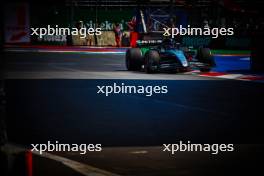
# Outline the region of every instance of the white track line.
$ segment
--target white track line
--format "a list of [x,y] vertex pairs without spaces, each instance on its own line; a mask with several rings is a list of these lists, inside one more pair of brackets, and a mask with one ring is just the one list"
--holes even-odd
[[[103,170],[86,164],[75,161],[70,159],[53,154],[45,152],[42,152],[42,154],[38,153],[40,152],[33,151],[32,154],[37,155],[41,157],[47,158],[58,162],[61,163],[66,166],[81,174],[85,176],[120,176],[120,175]],[[21,146],[14,144],[9,143],[4,146],[3,150],[9,153],[14,153],[21,152],[30,151]]]
[[50,159],[54,160],[55,161],[59,162],[65,165],[79,173],[84,175],[85,176],[120,176],[120,175],[103,170],[92,166],[75,161],[71,160],[67,158],[56,155],[49,153],[44,152],[41,154],[38,153],[40,152],[31,152],[34,153],[36,155]]

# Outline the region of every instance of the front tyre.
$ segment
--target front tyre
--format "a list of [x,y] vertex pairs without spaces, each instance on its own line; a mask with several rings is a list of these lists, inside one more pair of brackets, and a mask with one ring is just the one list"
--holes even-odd
[[159,53],[155,50],[150,50],[146,53],[145,58],[144,68],[146,73],[153,73],[158,71],[159,64],[160,58]]
[[211,53],[211,50],[208,48],[199,48],[197,52],[197,57],[198,61],[203,63],[208,64],[211,66],[215,66],[215,63],[214,58]]
[[211,68],[215,66],[216,65],[214,59],[214,57],[213,57],[209,48],[199,48],[197,52],[197,57],[198,61],[203,63],[205,65],[199,68],[201,72],[210,72]]

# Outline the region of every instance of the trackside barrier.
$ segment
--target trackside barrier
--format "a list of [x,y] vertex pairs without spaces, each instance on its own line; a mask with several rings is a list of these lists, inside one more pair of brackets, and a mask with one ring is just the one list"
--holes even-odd
[[[115,35],[113,31],[102,31],[101,35],[97,35],[96,37],[88,34],[86,38],[80,38],[80,36],[76,35],[77,36],[72,36],[72,42],[74,46],[112,46],[116,46],[115,39]],[[129,42],[130,32],[126,31],[123,31],[122,44],[128,46],[129,44]],[[97,40],[97,45],[96,44],[95,40]]]
[[26,176],[33,176],[33,159],[31,150],[27,150],[25,153],[25,157],[26,169]]
[[102,31],[102,34],[97,36],[97,41],[99,46],[115,46],[115,35],[113,31]]
[[33,176],[33,156],[31,150],[26,150],[16,149],[12,149],[8,147],[5,147],[5,149],[1,149],[0,154],[0,175],[3,176]]

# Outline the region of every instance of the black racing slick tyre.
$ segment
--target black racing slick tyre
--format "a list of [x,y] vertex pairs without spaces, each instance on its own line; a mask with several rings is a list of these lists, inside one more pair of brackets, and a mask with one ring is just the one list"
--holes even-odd
[[144,67],[146,73],[153,73],[158,71],[159,64],[160,58],[159,53],[155,50],[149,50],[146,54],[145,56]]
[[127,50],[126,55],[126,66],[127,70],[132,71],[136,71],[141,69],[141,67],[143,64],[142,54],[140,49],[138,48],[131,48]]
[[199,48],[197,54],[197,58],[199,62],[202,62],[210,65],[211,66],[215,66],[215,62],[213,57],[209,48]]

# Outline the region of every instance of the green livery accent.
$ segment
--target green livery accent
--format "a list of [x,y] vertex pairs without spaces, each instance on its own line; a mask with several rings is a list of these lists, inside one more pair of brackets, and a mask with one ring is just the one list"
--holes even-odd
[[147,54],[145,53],[151,49],[147,47],[143,47],[141,48],[140,49],[143,57],[145,54]]

